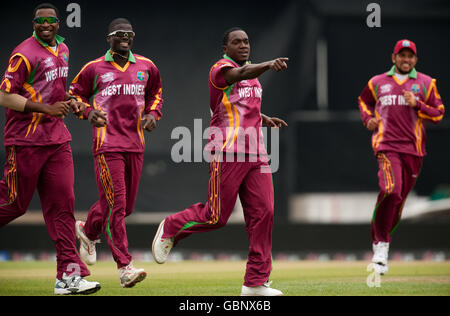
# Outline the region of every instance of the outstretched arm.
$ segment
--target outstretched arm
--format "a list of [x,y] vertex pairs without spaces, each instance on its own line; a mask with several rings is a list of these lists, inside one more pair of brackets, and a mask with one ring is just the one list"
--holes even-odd
[[228,68],[224,69],[224,73],[225,79],[228,85],[231,85],[239,81],[253,79],[258,77],[268,70],[273,70],[279,72],[283,70],[288,68],[287,62],[290,58],[279,58],[269,61],[257,64],[248,64],[238,68]]

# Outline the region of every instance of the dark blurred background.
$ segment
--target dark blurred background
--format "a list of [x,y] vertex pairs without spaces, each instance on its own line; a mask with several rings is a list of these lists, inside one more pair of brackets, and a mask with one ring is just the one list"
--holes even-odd
[[[208,126],[210,117],[208,87],[208,70],[221,56],[222,32],[233,26],[239,26],[247,30],[252,48],[251,60],[256,63],[283,56],[290,58],[288,71],[280,73],[267,72],[259,79],[264,87],[262,113],[285,118],[290,126],[280,132],[280,169],[274,174],[275,208],[274,249],[296,250],[370,247],[369,231],[370,213],[365,222],[342,221],[324,218],[317,222],[301,214],[304,210],[292,202],[297,197],[315,193],[331,194],[377,192],[377,167],[370,145],[370,135],[360,122],[356,98],[372,76],[385,72],[391,67],[391,54],[396,40],[407,38],[417,43],[419,62],[416,69],[436,78],[439,90],[445,105],[450,96],[450,62],[448,55],[450,48],[450,2],[445,0],[347,1],[282,0],[274,1],[134,1],[75,1],[81,7],[81,27],[68,28],[66,18],[70,13],[65,10],[72,1],[53,1],[60,11],[61,21],[60,35],[64,36],[71,52],[69,80],[73,79],[84,64],[105,54],[108,48],[106,37],[109,23],[118,16],[130,19],[136,34],[133,51],[152,59],[162,73],[164,102],[163,117],[154,133],[146,134],[147,148],[139,193],[134,214],[169,214],[206,199],[208,180],[208,165],[204,163],[174,163],[170,156],[172,146],[178,141],[171,139],[172,129],[184,125],[193,131],[194,119],[203,119],[203,129]],[[450,198],[450,122],[446,116],[440,126],[428,126],[427,148],[429,155],[425,158],[422,173],[415,187],[416,196]],[[97,197],[91,152],[91,128],[87,122],[70,117],[65,121],[73,137],[72,145],[75,165],[76,210],[87,211]],[[17,45],[32,34],[31,20],[33,8],[42,1],[15,2],[3,3],[0,18],[4,32],[0,58],[0,69],[6,70],[10,53]],[[397,232],[399,243],[403,248],[412,247],[420,232],[433,232],[421,248],[450,249],[448,210],[444,207],[430,216],[417,220],[412,220]],[[238,223],[206,237],[195,237],[186,244],[200,249],[212,240],[232,235],[236,241],[232,246],[219,242],[223,247],[240,248],[239,239],[245,237],[244,225]],[[130,246],[147,247],[153,238],[155,221],[147,219],[130,224]],[[381,7],[381,27],[368,27],[366,19],[372,13],[365,10],[372,1]],[[0,250],[5,239],[15,227],[0,229]],[[40,210],[39,199],[35,196],[29,210]],[[369,208],[374,209],[376,194],[369,202]],[[0,145],[1,159],[5,159],[4,148]],[[0,126],[4,126],[4,115],[0,115]]]

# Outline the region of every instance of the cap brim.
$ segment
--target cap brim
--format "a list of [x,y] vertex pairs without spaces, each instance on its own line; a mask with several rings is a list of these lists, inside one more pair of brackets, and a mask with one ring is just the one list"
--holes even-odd
[[417,53],[413,48],[409,47],[402,47],[400,48],[396,51],[394,51],[394,54],[398,54],[399,53],[404,49],[408,49],[412,52],[413,52],[414,55],[417,55]]

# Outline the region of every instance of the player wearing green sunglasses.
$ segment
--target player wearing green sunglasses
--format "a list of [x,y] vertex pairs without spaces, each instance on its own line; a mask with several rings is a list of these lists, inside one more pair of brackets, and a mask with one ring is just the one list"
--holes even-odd
[[59,19],[56,17],[51,16],[47,17],[37,17],[33,19],[33,23],[34,22],[38,24],[44,24],[46,21],[49,24],[59,23]]
[[58,10],[53,4],[43,3],[35,8],[32,16],[34,33],[17,46],[11,53],[5,73],[0,84],[4,105],[8,105],[8,99],[20,104],[13,104],[14,109],[6,109],[7,113],[4,132],[4,146],[7,154],[4,175],[8,174],[0,183],[0,228],[25,213],[35,192],[39,193],[44,220],[50,237],[54,244],[56,252],[56,275],[54,294],[60,295],[69,294],[89,294],[98,291],[101,287],[98,282],[90,282],[84,279],[90,272],[77,253],[75,236],[73,159],[70,144],[72,138],[62,118],[28,111],[29,100],[36,103],[42,103],[41,107],[56,108],[55,103],[62,104],[66,114],[69,105],[74,113],[80,114],[80,103],[70,99],[66,91],[67,87],[68,65],[70,52],[62,37],[57,35],[60,23],[54,18],[58,16]]
[[57,45],[56,37],[58,33],[59,29],[59,20],[57,16],[59,14],[53,9],[45,8],[37,11],[33,17],[33,27],[35,32],[39,39],[40,39],[47,44],[52,47]]

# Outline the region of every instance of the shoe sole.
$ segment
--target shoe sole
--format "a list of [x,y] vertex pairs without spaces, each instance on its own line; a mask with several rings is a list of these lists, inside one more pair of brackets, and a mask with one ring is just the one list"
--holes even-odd
[[146,278],[147,274],[146,272],[140,272],[135,278],[129,282],[125,284],[121,284],[122,287],[125,288],[131,288],[135,286],[138,283],[142,281]]
[[161,264],[165,263],[165,261],[159,262],[161,261],[158,261],[155,255],[155,245],[158,239],[160,239],[160,235],[161,231],[162,230],[164,226],[165,220],[163,220],[160,224],[158,228],[157,233],[155,235],[154,239],[152,243],[152,255],[156,263]]
[[57,295],[89,295],[95,293],[101,289],[101,285],[99,284],[93,288],[87,289],[83,291],[72,291],[65,289],[61,289],[61,291],[55,291],[54,294]]

